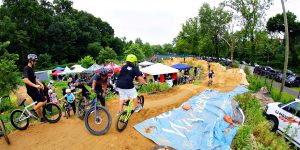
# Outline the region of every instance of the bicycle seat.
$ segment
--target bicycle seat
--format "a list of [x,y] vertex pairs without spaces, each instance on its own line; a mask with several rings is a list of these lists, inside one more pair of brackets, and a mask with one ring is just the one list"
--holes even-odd
[[26,100],[25,98],[19,105],[20,106],[24,105],[24,104]]

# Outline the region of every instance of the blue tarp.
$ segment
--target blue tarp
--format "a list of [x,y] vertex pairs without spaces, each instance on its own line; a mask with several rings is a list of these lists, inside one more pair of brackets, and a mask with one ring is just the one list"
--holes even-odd
[[57,70],[64,71],[65,68],[59,67],[57,67],[53,70]]
[[[228,93],[223,93],[212,90],[207,90],[193,97],[186,102],[192,105],[191,110],[185,111],[180,107],[164,113],[156,117],[144,121],[134,126],[136,130],[159,145],[164,145],[173,147],[179,150],[189,150],[202,149],[206,150],[211,149],[221,149],[228,150],[237,131],[238,127],[231,127],[229,123],[225,122],[223,118],[226,113],[232,116],[233,113],[231,103],[232,98],[237,95],[249,91],[244,87],[239,85],[236,89]],[[229,128],[230,130],[224,134],[225,129]]]
[[182,64],[178,63],[180,64],[176,64],[172,66],[170,67],[172,67],[179,70],[179,71],[183,70],[187,70],[191,68],[192,68],[192,66],[184,65],[186,64]]

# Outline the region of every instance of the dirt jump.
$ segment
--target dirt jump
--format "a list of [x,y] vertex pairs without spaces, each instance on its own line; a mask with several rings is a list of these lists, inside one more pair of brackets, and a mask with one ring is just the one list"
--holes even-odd
[[[126,129],[121,133],[116,130],[114,126],[117,118],[118,97],[110,100],[107,102],[107,106],[112,118],[112,124],[110,130],[105,135],[99,136],[95,136],[89,133],[85,127],[84,121],[73,115],[68,119],[62,118],[59,122],[54,124],[46,123],[45,124],[35,123],[30,125],[27,130],[21,131],[15,131],[9,134],[11,144],[7,145],[3,139],[0,140],[0,150],[31,149],[109,149],[113,150],[118,149],[139,149],[137,150],[143,149],[148,150],[156,144],[147,138],[143,136],[133,128],[133,126],[145,120],[156,116],[160,114],[178,107],[183,103],[193,96],[209,88],[224,92],[233,90],[237,85],[241,84],[242,75],[238,69],[231,69],[227,70],[219,64],[215,63],[211,63],[211,68],[215,71],[215,76],[213,79],[213,85],[209,87],[207,85],[207,61],[194,60],[189,58],[185,61],[196,66],[202,66],[204,73],[198,85],[192,84],[179,85],[167,91],[149,95],[145,94],[145,101],[144,108],[139,112],[133,114]],[[166,61],[165,64],[170,65],[183,62],[183,59],[175,59],[172,61]]]

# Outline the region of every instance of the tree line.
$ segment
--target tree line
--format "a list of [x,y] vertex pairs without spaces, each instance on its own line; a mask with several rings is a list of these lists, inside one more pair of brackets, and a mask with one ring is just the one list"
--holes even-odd
[[104,63],[104,60],[110,59],[111,60],[119,57],[123,58],[124,54],[131,53],[138,55],[139,59],[142,60],[146,57],[151,57],[155,53],[165,54],[172,51],[173,47],[171,44],[157,45],[151,45],[148,43],[143,43],[139,37],[134,41],[126,41],[126,37],[119,38],[114,35],[114,30],[109,23],[84,11],[78,11],[72,7],[73,2],[69,0],[53,0],[53,3],[46,0],[3,0],[3,4],[0,8],[0,42],[11,41],[7,48],[8,52],[18,54],[19,58],[17,62],[18,69],[21,69],[26,63],[26,58],[27,54],[32,53],[38,54],[41,62],[37,67],[41,69],[60,64],[72,63],[80,61],[84,56],[90,56],[99,63]]
[[[230,58],[241,61],[243,60],[252,64],[257,63],[261,65],[268,65],[279,69],[283,69],[284,55],[284,23],[282,13],[265,20],[266,10],[272,6],[272,0],[256,0],[252,1],[246,0],[225,0],[224,2],[220,3],[218,7],[211,7],[207,2],[200,7],[198,15],[187,20],[182,26],[182,28],[178,35],[173,41],[176,53],[185,53],[199,55]],[[298,65],[300,61],[300,23],[294,13],[288,11],[287,15],[289,27],[290,41],[289,69],[294,69],[292,70],[300,72],[300,66]]]

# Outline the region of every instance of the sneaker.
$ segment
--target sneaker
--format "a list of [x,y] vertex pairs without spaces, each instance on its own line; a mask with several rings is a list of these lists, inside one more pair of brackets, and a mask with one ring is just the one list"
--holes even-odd
[[142,109],[141,105],[139,105],[135,108],[134,112],[138,112]]
[[40,121],[40,123],[46,123],[47,121],[46,122],[45,118],[41,118]]

